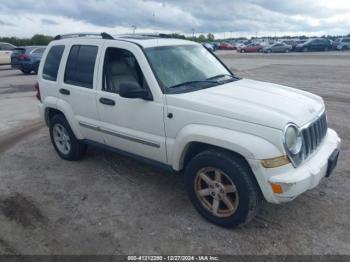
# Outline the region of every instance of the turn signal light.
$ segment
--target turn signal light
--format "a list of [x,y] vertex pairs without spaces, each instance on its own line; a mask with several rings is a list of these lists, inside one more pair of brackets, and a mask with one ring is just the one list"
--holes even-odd
[[273,183],[271,183],[271,186],[274,193],[279,194],[283,193],[283,190],[281,185]]
[[284,155],[282,156],[281,156],[273,158],[261,160],[261,163],[263,167],[268,168],[273,168],[285,165],[290,163],[288,156]]

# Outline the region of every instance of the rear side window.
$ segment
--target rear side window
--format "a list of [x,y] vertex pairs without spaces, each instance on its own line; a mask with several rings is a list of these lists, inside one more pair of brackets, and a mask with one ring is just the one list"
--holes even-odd
[[56,46],[52,46],[47,55],[43,70],[43,78],[47,80],[54,81],[56,81],[59,67],[62,56],[64,50],[64,46],[62,45],[58,45]]
[[74,45],[71,49],[67,62],[64,81],[69,84],[89,88],[93,88],[93,80],[95,63],[98,49],[98,47],[96,46],[80,45]]
[[16,48],[14,49],[12,54],[14,55],[18,55],[23,54],[25,53],[25,49],[23,48]]

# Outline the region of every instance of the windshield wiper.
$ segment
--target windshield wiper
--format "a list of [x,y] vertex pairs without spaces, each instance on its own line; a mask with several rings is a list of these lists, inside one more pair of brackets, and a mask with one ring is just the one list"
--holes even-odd
[[229,74],[219,74],[217,75],[216,75],[212,77],[206,79],[206,80],[210,80],[219,78],[226,77],[227,76],[231,78],[235,78],[233,75]]
[[170,88],[174,88],[182,86],[189,86],[194,85],[200,83],[207,83],[220,84],[220,82],[208,79],[207,80],[203,80],[189,81],[174,85],[169,87]]

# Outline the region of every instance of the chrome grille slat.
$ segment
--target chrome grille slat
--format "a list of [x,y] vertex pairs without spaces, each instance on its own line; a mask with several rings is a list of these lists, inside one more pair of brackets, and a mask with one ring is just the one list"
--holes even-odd
[[325,113],[323,113],[320,117],[310,124],[304,128],[302,128],[303,146],[303,150],[301,153],[302,158],[305,159],[313,152],[316,150],[316,149],[321,143],[327,132],[327,121]]

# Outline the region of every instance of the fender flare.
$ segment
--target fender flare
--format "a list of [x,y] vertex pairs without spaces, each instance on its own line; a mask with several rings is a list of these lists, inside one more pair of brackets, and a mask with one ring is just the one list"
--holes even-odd
[[278,148],[270,142],[260,137],[251,134],[219,127],[194,124],[185,127],[178,133],[174,141],[171,158],[171,165],[176,170],[181,170],[183,167],[184,161],[189,145],[193,142],[198,142],[226,149],[239,154],[247,160],[250,159],[264,159],[276,157],[282,154]]
[[46,97],[44,102],[45,108],[44,110],[45,114],[45,118],[48,125],[47,116],[47,111],[50,109],[54,109],[60,111],[64,115],[77,139],[84,139],[84,138],[79,130],[78,125],[78,123],[75,118],[74,115],[73,111],[70,106],[66,101],[52,97]]

